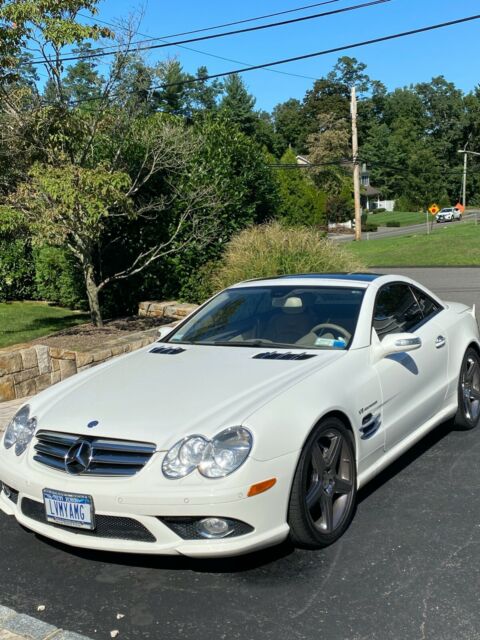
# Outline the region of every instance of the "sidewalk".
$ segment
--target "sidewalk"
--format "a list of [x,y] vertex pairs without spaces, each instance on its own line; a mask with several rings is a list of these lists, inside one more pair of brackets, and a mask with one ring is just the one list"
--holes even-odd
[[23,614],[19,614],[12,609],[7,608],[0,605],[0,640],[90,640],[86,637],[72,632],[65,631],[47,623],[29,616]]

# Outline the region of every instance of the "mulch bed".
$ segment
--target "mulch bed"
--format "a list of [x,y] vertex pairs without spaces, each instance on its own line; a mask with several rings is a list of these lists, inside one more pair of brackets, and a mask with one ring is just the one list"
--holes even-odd
[[172,321],[167,319],[134,316],[115,320],[105,321],[104,327],[96,327],[91,323],[79,325],[34,340],[31,344],[40,344],[63,349],[82,351],[86,351],[100,347],[106,343],[114,339],[126,336],[130,333],[140,332],[157,327]]

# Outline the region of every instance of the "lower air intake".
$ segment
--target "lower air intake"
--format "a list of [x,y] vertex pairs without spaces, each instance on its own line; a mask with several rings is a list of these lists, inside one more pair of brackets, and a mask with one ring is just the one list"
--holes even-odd
[[27,517],[43,524],[65,530],[78,535],[114,539],[154,543],[156,539],[150,531],[139,522],[131,518],[108,516],[96,515],[95,520],[96,526],[95,530],[80,529],[72,527],[67,527],[48,522],[46,518],[43,504],[28,498],[23,498],[21,502],[21,509],[23,514]]

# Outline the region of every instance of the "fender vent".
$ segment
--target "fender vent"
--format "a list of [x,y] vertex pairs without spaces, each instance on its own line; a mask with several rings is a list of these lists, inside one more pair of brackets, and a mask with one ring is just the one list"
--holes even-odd
[[253,356],[253,359],[279,360],[308,360],[317,356],[313,354],[285,352],[287,353],[277,352],[263,352]]
[[185,349],[178,347],[154,347],[148,352],[151,353],[169,355],[174,355],[179,354],[185,351]]

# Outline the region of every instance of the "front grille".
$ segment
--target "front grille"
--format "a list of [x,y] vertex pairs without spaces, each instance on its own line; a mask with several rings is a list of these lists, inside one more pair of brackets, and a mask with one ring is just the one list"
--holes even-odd
[[151,443],[134,442],[122,440],[107,439],[91,437],[41,430],[36,435],[36,439],[34,460],[42,464],[59,471],[66,472],[66,461],[67,455],[73,446],[82,442],[87,443],[90,454],[84,462],[72,470],[75,475],[130,477],[136,474],[149,462],[157,447]]
[[47,521],[43,504],[28,498],[23,498],[21,502],[21,509],[23,514],[27,517],[43,524],[64,530],[66,529],[71,533],[79,535],[93,536],[101,538],[105,538],[136,541],[141,542],[156,542],[156,539],[150,531],[139,522],[130,518],[109,516],[95,515],[95,522],[96,528],[93,530],[81,529],[73,527],[67,527],[53,523]]
[[310,359],[316,357],[314,354],[285,352],[262,352],[252,357],[254,359],[277,360],[305,360]]

